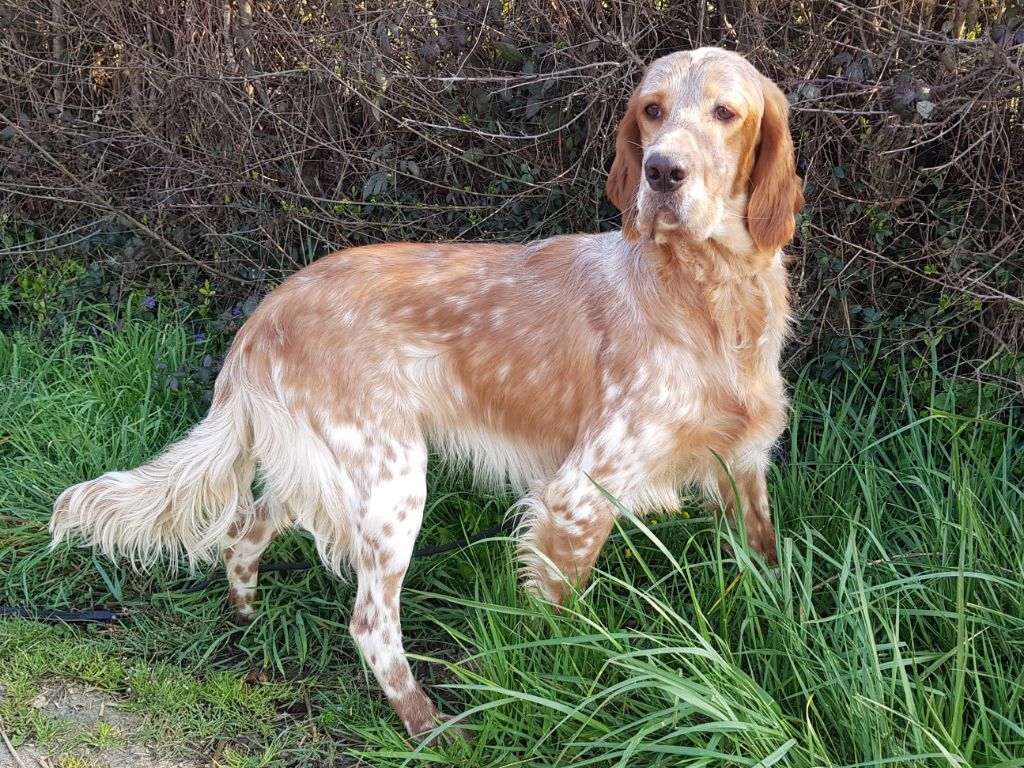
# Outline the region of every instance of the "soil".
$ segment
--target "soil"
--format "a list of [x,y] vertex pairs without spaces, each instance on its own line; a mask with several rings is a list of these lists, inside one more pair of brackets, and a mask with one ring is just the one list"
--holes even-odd
[[[67,723],[68,729],[42,747],[29,742],[13,747],[0,740],[0,768],[58,768],[62,763],[70,765],[87,765],[91,768],[198,768],[208,764],[185,759],[162,757],[160,748],[142,743],[138,735],[141,718],[137,715],[121,711],[115,696],[80,685],[49,686],[33,700],[32,706],[44,714]],[[116,730],[116,744],[94,746],[83,742],[82,735],[95,734],[99,723],[105,723]],[[65,760],[71,755],[84,762]],[[0,700],[6,694],[0,688]]]

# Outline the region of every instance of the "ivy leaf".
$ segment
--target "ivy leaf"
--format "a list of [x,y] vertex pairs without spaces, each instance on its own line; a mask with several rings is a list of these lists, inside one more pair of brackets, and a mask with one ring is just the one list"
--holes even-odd
[[387,185],[387,174],[383,173],[375,173],[369,177],[362,187],[362,200],[367,201],[384,191]]
[[499,57],[506,61],[515,64],[521,64],[524,60],[523,54],[515,47],[508,43],[501,41],[496,41],[494,45]]

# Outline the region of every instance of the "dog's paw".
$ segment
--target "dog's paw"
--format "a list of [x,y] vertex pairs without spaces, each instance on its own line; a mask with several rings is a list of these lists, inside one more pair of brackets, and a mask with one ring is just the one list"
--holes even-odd
[[414,740],[427,746],[436,746],[461,740],[471,740],[474,736],[473,732],[465,728],[458,726],[442,727],[447,723],[451,721],[452,717],[435,710],[432,714],[431,719],[416,723],[406,723],[407,730]]

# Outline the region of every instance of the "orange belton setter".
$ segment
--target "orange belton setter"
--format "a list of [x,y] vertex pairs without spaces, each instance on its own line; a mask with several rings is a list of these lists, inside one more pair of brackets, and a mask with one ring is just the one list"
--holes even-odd
[[[786,422],[787,401],[778,361],[790,318],[782,249],[793,237],[795,214],[803,203],[783,93],[738,54],[707,48],[658,58],[646,72],[620,125],[606,192],[623,214],[622,232],[556,237],[524,245],[400,243],[348,249],[305,267],[272,292],[239,332],[217,381],[209,415],[186,437],[144,467],[78,484],[58,497],[51,526],[55,542],[74,532],[105,552],[148,565],[165,552],[201,563],[223,550],[232,602],[240,617],[252,616],[259,556],[278,531],[294,523],[312,532],[322,560],[336,572],[346,560],[359,577],[350,633],[409,733],[422,735],[443,719],[411,674],[400,635],[400,592],[424,510],[428,447],[471,460],[483,478],[524,488],[520,556],[527,590],[557,604],[565,589],[584,584],[617,515],[595,482],[635,513],[677,507],[680,487],[696,484],[731,508],[737,497],[715,454],[723,458],[737,488],[749,543],[771,564],[777,558],[764,477],[770,449]],[[258,470],[265,492],[254,502],[250,487]]]

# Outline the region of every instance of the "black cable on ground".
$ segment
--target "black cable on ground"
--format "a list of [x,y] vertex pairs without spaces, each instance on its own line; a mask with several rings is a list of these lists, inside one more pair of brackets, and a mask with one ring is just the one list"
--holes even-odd
[[124,611],[99,610],[89,611],[66,611],[50,609],[40,609],[34,610],[11,606],[0,605],[0,617],[7,617],[28,619],[40,621],[45,621],[75,623],[101,623],[119,621]]
[[[103,623],[119,621],[126,612],[122,610],[69,611],[49,609],[29,609],[13,606],[0,605],[0,617],[7,617],[50,622],[83,623]],[[521,521],[520,516],[511,516],[503,522],[459,540],[447,543],[414,550],[413,557],[429,557],[465,548],[477,542],[515,529]],[[316,564],[306,561],[259,565],[258,574],[309,570]],[[183,594],[191,594],[203,591],[209,587],[224,580],[222,576],[204,580],[179,592]]]

